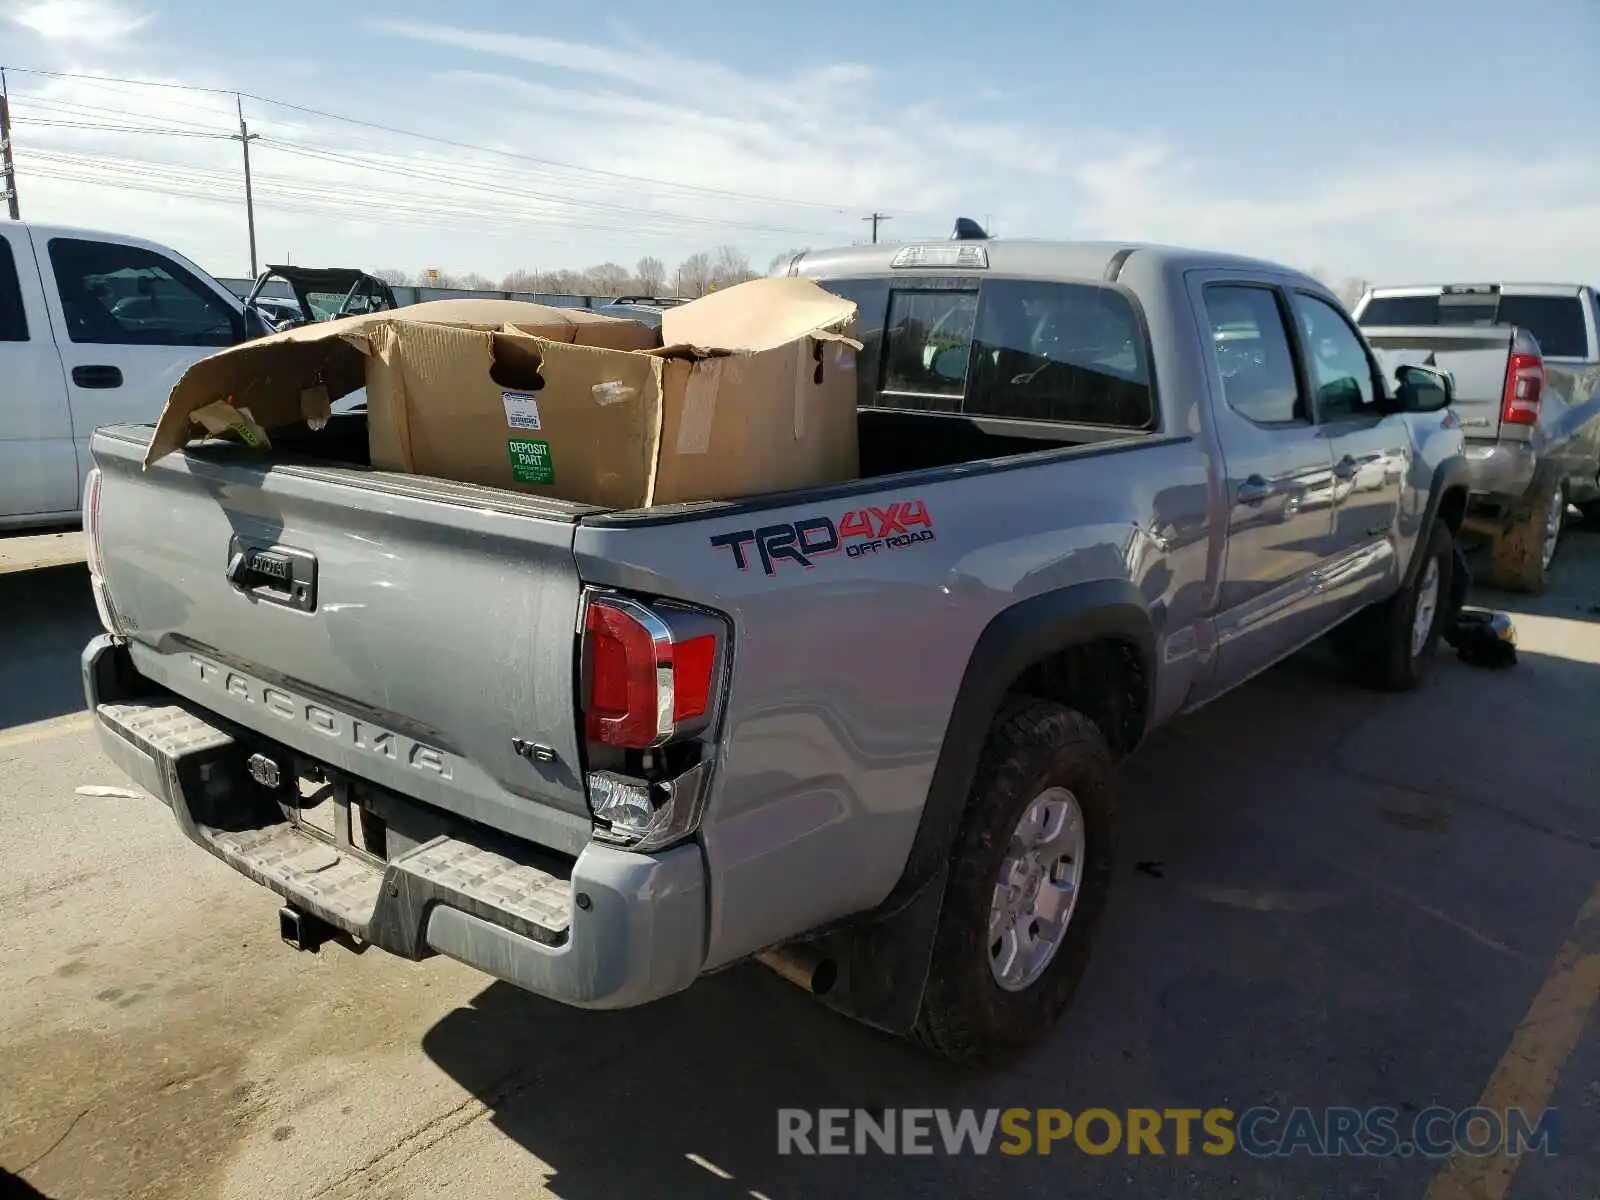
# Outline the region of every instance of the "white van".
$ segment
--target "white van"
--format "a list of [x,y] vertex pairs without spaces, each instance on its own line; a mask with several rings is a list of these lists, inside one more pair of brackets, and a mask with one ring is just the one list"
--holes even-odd
[[240,300],[193,263],[171,249],[133,237],[20,222],[0,221],[0,529],[76,522],[84,478],[90,468],[89,440],[94,428],[114,422],[155,422],[174,382],[193,361],[266,330],[248,324]]

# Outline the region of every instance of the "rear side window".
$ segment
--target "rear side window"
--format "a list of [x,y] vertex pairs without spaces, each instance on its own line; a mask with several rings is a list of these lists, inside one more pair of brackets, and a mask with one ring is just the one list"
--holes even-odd
[[894,280],[822,280],[822,286],[861,305],[856,334],[863,342],[860,403],[865,407],[943,412],[966,416],[1146,428],[1155,422],[1154,395],[1142,326],[1128,298],[1113,289],[1096,285],[1003,280],[985,281],[975,288],[970,277],[939,283]]
[[1266,287],[1220,284],[1205,287],[1204,296],[1212,343],[1226,403],[1235,412],[1253,422],[1267,425],[1309,421],[1309,413],[1300,390],[1289,337],[1275,291]]
[[1517,326],[1531,332],[1546,357],[1587,358],[1587,339],[1582,300],[1579,296],[1508,295],[1480,292],[1462,294],[1376,297],[1369,301],[1358,322],[1364,327],[1416,325],[1421,326]]
[[9,239],[0,235],[0,342],[19,342],[29,340],[26,315],[24,310],[17,267]]
[[79,239],[57,238],[49,242],[49,252],[70,339],[75,343],[186,346],[229,346],[239,339],[235,312],[189,272],[161,254],[138,247]]

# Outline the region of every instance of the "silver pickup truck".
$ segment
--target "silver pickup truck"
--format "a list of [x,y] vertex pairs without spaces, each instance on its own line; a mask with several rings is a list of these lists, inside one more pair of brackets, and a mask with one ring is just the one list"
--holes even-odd
[[1389,690],[1420,681],[1455,596],[1452,539],[1464,513],[1462,440],[1444,374],[1407,366],[1389,380],[1331,292],[1307,276],[1266,262],[1161,247],[962,240],[806,255],[788,266],[858,304],[860,480],[736,501],[617,511],[367,468],[362,414],[338,414],[322,432],[276,433],[271,463],[240,446],[206,442],[141,469],[149,427],[99,430],[85,501],[91,580],[106,632],[85,649],[83,679],[105,751],[202,847],[283,897],[282,933],[294,945],[353,938],[414,959],[438,952],[551,999],[601,1010],[644,1004],[745,959],[759,958],[845,1013],[968,1063],[1025,1047],[1052,1027],[1078,982],[1112,877],[1116,763],[1153,728],[1216,697],[1332,629],[1360,675]]
[[1501,588],[1532,593],[1542,592],[1562,535],[1570,503],[1578,506],[1588,520],[1600,522],[1600,293],[1579,284],[1431,284],[1368,289],[1352,313],[1379,356],[1433,366],[1452,375],[1455,385],[1453,406],[1461,420],[1471,472],[1464,530],[1469,539],[1489,542],[1488,582]]

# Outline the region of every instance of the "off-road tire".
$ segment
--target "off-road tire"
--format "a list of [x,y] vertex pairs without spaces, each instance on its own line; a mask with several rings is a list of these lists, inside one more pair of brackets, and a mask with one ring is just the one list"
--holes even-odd
[[[996,718],[978,766],[950,864],[925,992],[913,1036],[928,1049],[963,1066],[987,1065],[1012,1056],[1048,1035],[1069,1003],[1086,966],[1112,878],[1115,814],[1115,760],[1100,729],[1084,715],[1057,703],[1024,697],[1008,701]],[[1029,804],[1046,789],[1057,786],[1070,789],[1079,804],[1085,828],[1085,861],[1076,905],[1055,956],[1035,983],[1016,993],[1000,988],[990,970],[988,944],[989,911],[998,875],[1012,832]]]
[[[1419,553],[1425,556],[1417,565],[1414,580],[1385,602],[1363,610],[1333,632],[1335,648],[1348,661],[1364,684],[1381,691],[1400,692],[1416,688],[1427,675],[1443,630],[1459,610],[1459,598],[1465,594],[1454,582],[1460,560],[1447,524],[1436,519]],[[1432,627],[1418,655],[1411,654],[1411,635],[1428,558],[1437,561],[1440,573],[1438,597]]]
[[[1543,559],[1545,524],[1550,504],[1554,501],[1559,482],[1551,481],[1540,484],[1524,498],[1517,508],[1511,525],[1491,540],[1487,583],[1502,590],[1537,595],[1545,591],[1547,572]],[[1559,539],[1555,551],[1559,555]]]

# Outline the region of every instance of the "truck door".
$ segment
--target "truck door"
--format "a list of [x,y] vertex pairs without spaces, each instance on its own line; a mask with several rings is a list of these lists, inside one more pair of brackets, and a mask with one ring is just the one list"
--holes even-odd
[[191,265],[149,246],[114,239],[53,236],[34,246],[43,277],[51,284],[51,314],[65,370],[80,465],[90,463],[88,441],[95,428],[109,424],[155,422],[176,379],[196,360],[245,338],[241,305]]
[[0,522],[25,523],[31,517],[43,518],[71,513],[78,507],[79,478],[70,416],[61,365],[46,314],[44,291],[26,227],[19,224],[0,228]]
[[1191,296],[1211,345],[1207,363],[1215,426],[1224,466],[1228,529],[1216,625],[1218,648],[1213,687],[1217,692],[1244,680],[1320,633],[1320,568],[1326,555],[1332,523],[1333,473],[1329,442],[1315,423],[1293,350],[1287,298],[1278,287],[1206,272],[1190,277]]
[[1411,455],[1411,441],[1404,417],[1379,411],[1384,385],[1379,368],[1347,317],[1336,307],[1320,297],[1297,289],[1289,296],[1312,397],[1313,418],[1331,446],[1333,478],[1332,529],[1328,557],[1322,569],[1323,622],[1327,624],[1385,594],[1397,568],[1393,535]]

